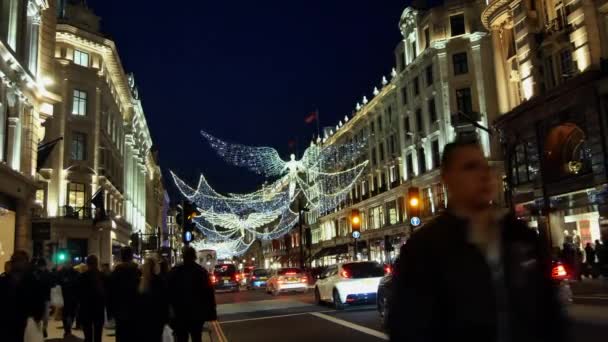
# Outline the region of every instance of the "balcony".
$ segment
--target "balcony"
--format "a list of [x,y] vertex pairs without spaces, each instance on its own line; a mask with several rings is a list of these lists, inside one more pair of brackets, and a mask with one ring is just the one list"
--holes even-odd
[[57,213],[53,216],[49,215],[43,210],[39,210],[37,209],[32,211],[32,218],[62,218],[80,220],[90,220],[95,219],[96,209],[91,207],[74,207],[66,205],[58,207]]

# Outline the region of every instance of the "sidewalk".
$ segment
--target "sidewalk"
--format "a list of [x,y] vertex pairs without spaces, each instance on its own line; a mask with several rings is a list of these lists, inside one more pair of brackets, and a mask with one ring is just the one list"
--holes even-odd
[[[63,325],[61,321],[53,321],[49,321],[48,332],[48,338],[44,341],[49,342],[84,342],[84,336],[82,330],[72,330],[73,336],[63,339]],[[114,336],[114,330],[104,329],[103,336],[103,342],[115,342],[116,340]],[[207,332],[203,333],[203,342],[220,341],[224,341],[218,337],[216,332],[214,329],[213,334],[213,340]],[[209,326],[208,322],[205,326]]]
[[593,279],[583,278],[583,281],[574,281],[570,282],[570,286],[573,292],[574,296],[599,296],[608,297],[608,279],[604,278]]

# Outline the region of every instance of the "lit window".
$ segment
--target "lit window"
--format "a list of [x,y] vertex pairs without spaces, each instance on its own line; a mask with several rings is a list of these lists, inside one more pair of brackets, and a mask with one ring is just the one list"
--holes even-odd
[[84,91],[74,89],[73,94],[73,103],[72,114],[75,115],[81,116],[85,116],[87,111],[87,93]]
[[81,183],[68,183],[68,206],[75,208],[80,208],[84,207],[85,203],[85,185]]
[[82,133],[75,132],[72,134],[71,155],[72,160],[82,161],[86,159],[86,135]]
[[90,66],[89,65],[89,54],[85,52],[78,50],[74,50],[74,63],[81,66],[86,67]]
[[38,204],[43,204],[44,202],[45,193],[44,189],[37,189],[36,191],[36,195],[35,202]]

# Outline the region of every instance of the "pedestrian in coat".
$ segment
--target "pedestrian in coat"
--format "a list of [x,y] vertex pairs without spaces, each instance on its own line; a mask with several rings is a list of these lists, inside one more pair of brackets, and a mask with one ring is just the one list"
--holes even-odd
[[0,340],[4,342],[23,342],[26,327],[28,319],[31,318],[37,323],[41,323],[44,315],[45,303],[44,287],[35,277],[30,263],[28,254],[23,251],[16,251],[11,257],[9,270],[0,278]]
[[586,265],[586,274],[587,276],[591,276],[595,274],[596,262],[596,252],[591,243],[587,243],[584,250],[585,251]]
[[48,323],[50,312],[50,295],[51,289],[54,285],[54,281],[51,272],[47,268],[47,264],[45,258],[41,258],[36,261],[36,268],[34,271],[34,275],[39,283],[43,292],[44,299],[45,303],[45,308],[43,318],[43,335],[45,339],[48,335]]
[[78,311],[78,315],[85,338],[85,342],[101,342],[105,315],[105,291],[104,287],[103,276],[98,267],[98,258],[94,255],[89,255],[86,260],[87,270],[80,275],[78,283],[78,300],[79,306]]
[[551,263],[548,251],[541,250],[537,234],[513,216],[501,212],[491,204],[497,195],[497,177],[492,171],[480,145],[473,141],[458,141],[445,146],[441,163],[441,177],[448,190],[448,209],[433,220],[418,229],[402,248],[395,274],[392,302],[390,306],[389,325],[391,341],[415,341],[558,342],[566,340],[565,322],[555,289],[550,278]]
[[202,332],[205,321],[217,320],[215,297],[214,290],[211,284],[208,272],[202,267],[196,263],[196,251],[191,247],[186,247],[183,252],[183,264],[174,267],[169,274],[168,280],[170,297],[169,301],[174,313],[172,324],[176,337],[176,342],[188,342],[188,336],[194,342],[202,342]]
[[121,250],[121,261],[115,268],[111,275],[110,281],[109,306],[109,310],[114,318],[116,326],[116,342],[126,342],[137,341],[137,336],[136,332],[137,324],[137,301],[138,289],[140,278],[140,272],[137,265],[133,260],[133,250],[129,247],[123,247]]
[[77,290],[78,281],[80,274],[75,270],[70,262],[66,262],[62,267],[58,273],[58,283],[61,287],[62,296],[64,305],[62,311],[62,318],[64,334],[64,338],[72,335],[72,329],[77,312],[77,301],[78,297]]
[[144,264],[138,292],[138,306],[139,312],[137,316],[138,320],[138,329],[139,341],[161,342],[165,325],[168,324],[169,314],[168,291],[166,281],[160,274],[160,264],[153,258],[147,258]]

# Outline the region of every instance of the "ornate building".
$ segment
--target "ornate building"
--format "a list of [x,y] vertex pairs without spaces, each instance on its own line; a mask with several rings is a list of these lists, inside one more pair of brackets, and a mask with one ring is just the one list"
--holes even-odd
[[0,272],[4,271],[4,263],[8,260],[15,249],[31,250],[30,209],[33,203],[36,190],[37,164],[37,148],[40,141],[45,138],[44,122],[54,116],[53,105],[61,99],[49,87],[53,81],[53,59],[55,22],[54,1],[38,0],[1,0],[0,5],[0,113]]
[[[527,0],[521,1],[493,0],[482,14],[483,25],[492,31],[499,109],[502,116],[495,122],[503,136],[506,158],[510,200],[518,215],[527,219],[532,227],[538,228],[551,246],[557,247],[568,241],[582,245],[600,238],[603,225],[608,223],[607,195],[606,106],[607,84],[605,59],[608,55],[608,37],[606,23],[608,8],[606,1],[595,2],[590,0]],[[604,230],[607,239],[608,231]]]
[[312,245],[311,259],[313,267],[352,259],[354,250],[349,217],[352,209],[358,209],[362,215],[361,236],[358,243],[359,258],[384,262],[394,258],[400,245],[406,240],[412,230],[405,208],[407,188],[411,186],[420,188],[422,221],[428,220],[446,206],[446,192],[439,175],[440,157],[444,145],[452,140],[458,134],[473,134],[480,140],[486,154],[493,159],[501,153],[496,139],[474,127],[473,122],[486,126],[498,116],[494,75],[485,71],[493,69],[491,38],[480,20],[485,1],[446,1],[443,5],[426,9],[405,8],[399,24],[403,38],[395,50],[396,67],[390,80],[383,79],[381,87],[374,90],[370,98],[363,98],[354,115],[338,125],[323,144],[329,145],[343,143],[367,137],[369,145],[368,153],[360,158],[370,160],[369,168],[346,202],[333,212],[327,213],[310,212],[306,220],[311,225]]
[[[52,88],[63,100],[54,105],[55,116],[46,122],[47,141],[63,137],[40,170],[36,225],[47,224],[50,230],[50,238],[39,242],[49,258],[58,250],[66,250],[72,259],[82,258],[91,253],[99,255],[101,263],[111,263],[120,246],[128,245],[133,232],[148,232],[147,226],[157,228],[162,221],[158,197],[163,191],[160,170],[151,152],[152,142],[133,75],[125,74],[114,42],[99,31],[99,19],[83,1],[61,1],[58,9],[54,52],[55,83]],[[100,210],[94,204],[93,198],[97,193],[105,208],[108,220],[100,219]]]

